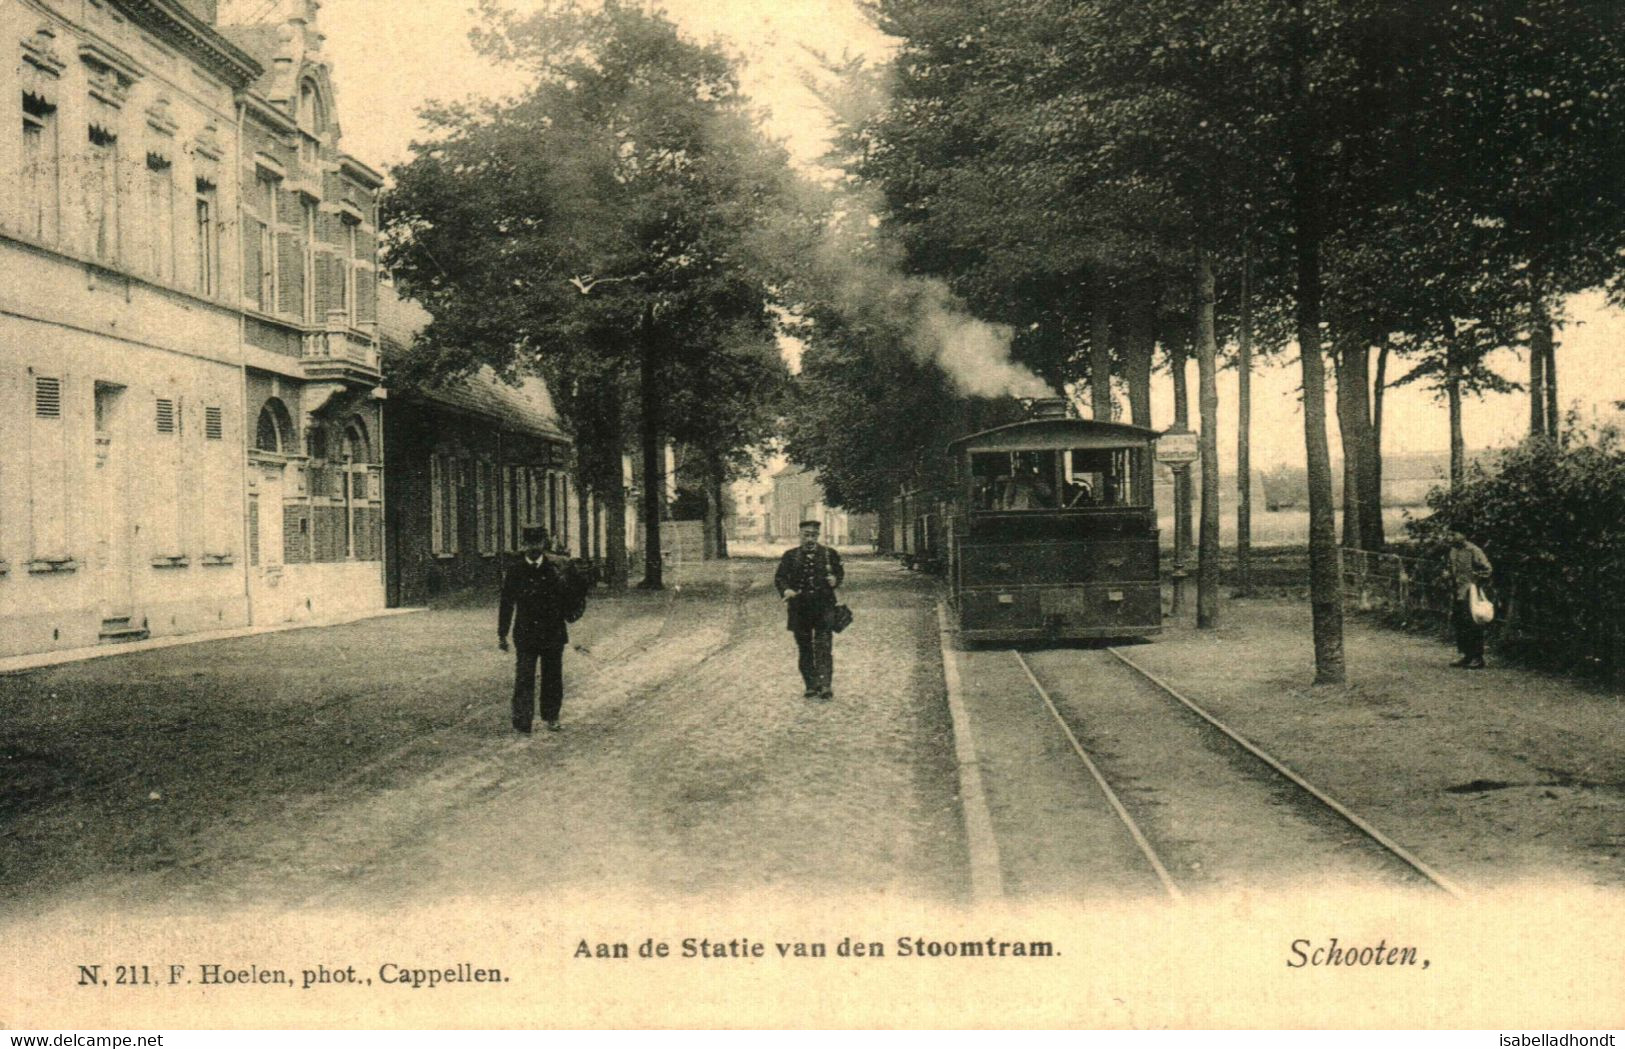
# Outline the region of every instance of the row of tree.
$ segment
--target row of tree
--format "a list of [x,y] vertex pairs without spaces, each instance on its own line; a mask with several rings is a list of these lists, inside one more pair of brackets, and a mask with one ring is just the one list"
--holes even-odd
[[[1342,615],[1326,413],[1328,359],[1337,378],[1335,412],[1345,451],[1345,544],[1380,548],[1381,392],[1393,383],[1426,381],[1449,403],[1453,476],[1461,474],[1460,408],[1463,395],[1516,385],[1485,366],[1491,350],[1516,346],[1528,356],[1531,432],[1557,436],[1555,332],[1569,294],[1621,281],[1625,233],[1625,7],[1608,0],[987,0],[875,0],[877,22],[902,43],[890,70],[847,64],[827,96],[841,126],[836,157],[854,184],[878,189],[882,234],[901,247],[909,271],[941,277],[978,315],[1013,327],[1017,357],[1057,386],[1087,384],[1096,416],[1111,415],[1113,376],[1126,385],[1132,422],[1150,425],[1149,388],[1158,345],[1173,374],[1177,422],[1187,422],[1186,359],[1197,358],[1202,478],[1197,622],[1212,626],[1218,613],[1217,367],[1227,349],[1247,376],[1256,347],[1300,346],[1317,681],[1343,680]],[[894,396],[844,435],[807,414],[791,445],[859,507],[881,509],[889,492],[821,450],[842,440],[890,457],[892,485],[919,461],[922,435],[897,430]],[[809,341],[808,388],[849,381],[883,363],[894,336],[831,329]],[[1248,387],[1243,379],[1239,477],[1247,478]],[[927,397],[925,383],[898,396]]]
[[718,46],[686,40],[672,21],[636,2],[552,3],[535,13],[517,16],[494,0],[482,0],[475,46],[485,56],[529,73],[528,89],[511,99],[428,109],[430,134],[392,174],[395,183],[382,205],[387,263],[401,292],[422,304],[433,317],[410,352],[387,362],[391,384],[434,386],[487,366],[508,379],[541,374],[576,442],[582,514],[594,495],[604,510],[606,568],[612,587],[627,583],[623,457],[635,448],[643,465],[644,587],[660,587],[665,448],[676,443],[698,469],[708,508],[708,546],[720,549],[723,495],[731,480],[754,469],[777,424],[778,404],[790,378],[776,343],[778,275],[795,239],[812,227],[800,183],[738,88],[737,61]]

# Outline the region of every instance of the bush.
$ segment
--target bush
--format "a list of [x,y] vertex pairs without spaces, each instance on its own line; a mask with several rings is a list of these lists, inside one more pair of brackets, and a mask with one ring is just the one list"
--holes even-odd
[[1538,437],[1502,452],[1486,465],[1475,464],[1456,490],[1436,489],[1427,498],[1433,515],[1406,525],[1425,558],[1436,564],[1444,557],[1450,531],[1459,531],[1482,547],[1495,567],[1495,579],[1505,619],[1502,644],[1542,656],[1541,660],[1616,673],[1625,653],[1625,592],[1625,448],[1615,427],[1575,432],[1565,444]]

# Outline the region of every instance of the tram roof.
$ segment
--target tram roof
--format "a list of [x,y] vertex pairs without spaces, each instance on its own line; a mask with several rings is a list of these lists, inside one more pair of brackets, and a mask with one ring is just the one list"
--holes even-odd
[[964,436],[950,443],[947,447],[953,452],[991,452],[1090,448],[1122,448],[1148,445],[1160,436],[1159,431],[1124,423],[1066,418],[1041,418],[1008,424]]

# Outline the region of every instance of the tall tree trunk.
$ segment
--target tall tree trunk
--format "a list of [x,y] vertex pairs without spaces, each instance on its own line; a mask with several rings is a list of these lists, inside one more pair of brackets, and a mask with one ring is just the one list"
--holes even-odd
[[1111,363],[1111,299],[1105,279],[1098,279],[1092,282],[1090,302],[1090,383],[1092,416],[1095,420],[1108,421],[1112,420]]
[[1155,356],[1157,295],[1154,285],[1146,282],[1131,295],[1124,312],[1125,320],[1120,345],[1123,372],[1128,391],[1131,422],[1137,426],[1151,428],[1151,379]]
[[1354,348],[1346,336],[1344,342],[1333,351],[1336,387],[1335,410],[1342,444],[1343,476],[1342,493],[1343,527],[1342,544],[1345,548],[1357,549],[1361,548],[1359,500],[1361,488],[1358,475],[1357,430],[1353,419],[1352,394],[1352,382],[1349,360]]
[[607,543],[604,532],[605,524],[604,500],[595,493],[592,508],[592,544],[592,555],[595,560],[602,560],[605,556],[605,550]]
[[724,499],[725,473],[720,456],[709,453],[705,456],[703,485],[705,495],[704,548],[703,558],[708,560],[728,558],[726,530],[726,508]]
[[722,511],[720,497],[712,483],[713,479],[708,458],[702,483],[704,499],[704,507],[702,525],[702,560],[715,560],[720,556]]
[[1301,0],[1294,5],[1297,22],[1291,73],[1293,94],[1303,108],[1298,117],[1298,135],[1292,149],[1297,331],[1300,353],[1309,508],[1311,607],[1317,683],[1342,683],[1346,678],[1341,581],[1326,426],[1324,362],[1320,346],[1321,278],[1320,266],[1322,202],[1317,145],[1307,109],[1308,100],[1303,68],[1312,47]]
[[591,530],[591,493],[584,471],[578,467],[576,474],[577,529],[579,556],[583,558],[591,558],[593,537]]
[[[1193,532],[1193,507],[1191,471],[1187,468],[1174,471],[1175,487],[1175,507],[1174,520],[1176,561],[1188,564]],[[1188,355],[1188,339],[1181,333],[1168,340],[1168,352],[1173,383],[1175,428],[1189,431],[1189,402],[1186,366]]]
[[1543,343],[1545,362],[1546,419],[1547,435],[1554,440],[1561,440],[1563,436],[1562,423],[1559,407],[1558,380],[1555,357],[1556,342],[1552,332],[1551,321],[1547,318]]
[[1237,594],[1244,597],[1251,595],[1251,472],[1250,449],[1252,341],[1252,311],[1250,278],[1251,264],[1250,243],[1244,246],[1240,279],[1240,309],[1238,346],[1237,471],[1238,496],[1236,530],[1237,576]]
[[1197,579],[1197,625],[1199,629],[1217,627],[1219,618],[1220,496],[1217,435],[1218,397],[1216,383],[1217,344],[1214,313],[1215,281],[1211,256],[1205,248],[1198,248],[1196,255],[1197,349],[1199,388],[1201,487],[1201,505]]
[[1383,516],[1382,410],[1389,346],[1387,332],[1379,336],[1379,346],[1375,375],[1370,389],[1371,411],[1369,432],[1365,447],[1367,460],[1361,474],[1365,487],[1362,492],[1362,508],[1367,515],[1362,524],[1362,534],[1368,550],[1381,551],[1387,546]]
[[642,512],[644,528],[644,578],[638,585],[639,589],[663,590],[663,568],[661,542],[661,520],[665,493],[663,462],[660,445],[660,406],[662,395],[658,389],[657,340],[652,307],[647,307],[641,325],[640,410],[643,489]]
[[606,545],[605,560],[607,580],[612,590],[625,590],[629,583],[626,517],[627,508],[625,490],[617,484],[604,494],[603,508],[606,521],[605,538]]
[[1537,305],[1531,332],[1529,355],[1530,374],[1529,387],[1529,435],[1538,437],[1547,435],[1546,408],[1546,345],[1552,338],[1552,332],[1543,310]]
[[1450,461],[1449,472],[1451,489],[1455,490],[1462,484],[1465,472],[1465,449],[1462,425],[1462,392],[1461,371],[1456,350],[1453,343],[1447,351],[1446,389],[1448,405]]
[[879,501],[876,513],[877,519],[877,536],[876,553],[882,555],[890,555],[895,553],[895,509],[894,504],[895,490],[887,490]]
[[1374,456],[1370,399],[1369,353],[1371,338],[1363,330],[1350,333],[1342,342],[1337,355],[1337,408],[1344,455],[1344,546],[1353,549],[1376,550],[1382,545],[1380,492],[1373,488],[1372,460]]
[[726,524],[727,514],[726,491],[728,483],[725,470],[719,457],[714,463],[710,479],[714,489],[716,503],[718,507],[717,553],[718,559],[728,559],[730,555]]
[[604,384],[603,417],[606,421],[602,448],[596,451],[602,458],[594,478],[601,479],[600,506],[605,519],[604,540],[604,564],[605,580],[612,590],[624,590],[629,582],[624,455],[626,440],[624,429],[623,385],[621,381],[612,381]]

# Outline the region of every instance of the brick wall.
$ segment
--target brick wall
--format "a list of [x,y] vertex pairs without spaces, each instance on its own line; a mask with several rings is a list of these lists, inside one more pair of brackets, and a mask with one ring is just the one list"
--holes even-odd
[[345,508],[341,505],[318,504],[311,508],[313,561],[324,563],[346,561],[346,540],[347,522]]
[[[421,604],[453,590],[488,589],[493,595],[500,581],[506,537],[500,538],[496,554],[480,553],[475,465],[484,460],[494,464],[498,487],[493,510],[500,523],[506,498],[504,465],[515,463],[540,465],[549,461],[549,442],[537,438],[498,433],[494,425],[399,399],[388,401],[385,454],[389,465],[385,478],[389,516],[385,537],[391,605]],[[450,454],[467,482],[457,487],[457,553],[437,556],[432,549],[430,456]]]
[[284,552],[284,564],[308,563],[311,559],[309,541],[310,509],[307,505],[298,503],[287,503],[284,507],[283,530]]

